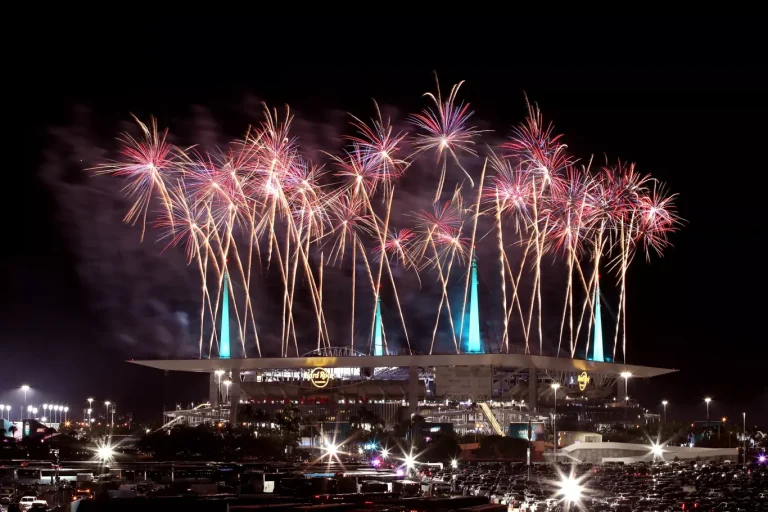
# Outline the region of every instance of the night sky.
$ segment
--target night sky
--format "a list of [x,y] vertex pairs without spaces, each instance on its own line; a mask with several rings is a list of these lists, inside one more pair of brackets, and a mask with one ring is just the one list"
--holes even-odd
[[[712,415],[767,417],[768,389],[765,376],[764,271],[765,121],[768,111],[766,68],[757,37],[739,21],[700,23],[695,28],[621,21],[589,26],[548,23],[542,30],[525,21],[507,29],[457,29],[453,38],[442,31],[368,40],[381,30],[349,23],[343,26],[320,22],[280,30],[240,26],[229,19],[207,25],[162,23],[122,30],[41,30],[36,41],[44,48],[16,56],[18,100],[23,107],[22,169],[6,173],[19,179],[19,188],[5,188],[6,214],[0,335],[5,347],[0,363],[0,402],[20,403],[19,385],[29,383],[40,402],[58,400],[77,410],[88,396],[116,401],[120,410],[132,410],[138,418],[157,419],[164,404],[203,398],[206,385],[198,378],[147,370],[122,362],[139,354],[139,347],[113,342],[112,324],[93,306],[92,283],[83,282],[83,254],[89,253],[88,241],[74,235],[69,211],[85,198],[62,194],[68,183],[84,188],[88,178],[78,171],[79,151],[71,151],[55,184],[43,168],[52,165],[51,150],[65,134],[74,145],[89,146],[87,133],[97,134],[99,146],[114,151],[114,138],[133,114],[145,119],[153,114],[174,133],[194,113],[230,139],[242,135],[249,117],[234,112],[256,98],[277,106],[288,102],[301,118],[328,120],[331,112],[370,112],[370,98],[412,113],[424,105],[420,94],[433,88],[435,69],[444,87],[465,79],[462,94],[483,122],[501,137],[524,118],[526,93],[565,136],[572,154],[635,162],[679,193],[678,210],[686,222],[663,257],[636,261],[629,274],[629,363],[680,369],[678,374],[645,382],[630,382],[630,393],[649,407],[669,399],[669,418],[703,419],[703,397],[712,396]],[[92,213],[94,221],[105,221],[97,207]],[[90,132],[76,128],[86,117]],[[114,303],[121,304],[120,290],[114,289]],[[68,156],[59,146],[55,159]]]

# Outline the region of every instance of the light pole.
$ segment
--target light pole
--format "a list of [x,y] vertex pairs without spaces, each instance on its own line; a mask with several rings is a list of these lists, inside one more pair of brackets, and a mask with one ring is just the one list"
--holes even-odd
[[92,409],[90,408],[87,409],[88,421],[88,425],[89,429],[92,429]]
[[229,403],[229,391],[231,384],[232,386],[232,381],[230,380],[224,380],[223,383],[226,389],[226,402]]
[[0,404],[0,414],[2,414],[2,419],[5,420],[5,412],[4,414],[5,407],[3,403],[1,406]]
[[625,379],[625,419],[627,419],[628,415],[628,404],[629,400],[628,391],[628,380],[631,376],[632,378],[632,373],[628,371],[620,372],[620,376]]
[[560,383],[554,382],[551,387],[554,391],[554,403],[553,426],[553,435],[554,441],[553,445],[554,455],[555,464],[557,464],[557,451],[558,443],[556,423],[557,409],[557,392],[560,386]]
[[67,418],[68,408],[66,405],[63,409],[64,413],[64,423],[68,422],[67,421]]
[[744,462],[746,465],[747,457],[746,426],[746,412],[743,412],[743,442],[744,458]]
[[706,421],[708,427],[709,425],[710,419],[709,410],[709,406],[712,399],[708,397],[707,396],[704,400],[706,405]]
[[108,429],[109,425],[109,407],[112,403],[109,401],[105,401],[106,414],[105,415],[105,433]]
[[216,413],[217,418],[216,419],[217,423],[221,418],[221,408],[222,404],[221,387],[222,383],[221,379],[225,372],[224,370],[220,369],[213,372],[217,377],[218,388],[217,393],[218,398],[217,400],[218,404],[218,409]]
[[667,422],[667,413],[666,415],[668,402],[667,400],[664,400],[661,402],[663,406],[663,415],[664,417],[663,420],[665,426]]
[[89,429],[91,426],[91,420],[92,406],[92,402],[95,400],[92,398],[88,398],[86,399],[89,404],[87,411],[88,415],[88,423]]
[[26,408],[27,404],[27,392],[28,392],[30,388],[31,387],[25,384],[21,386],[21,390],[24,392],[24,405]]

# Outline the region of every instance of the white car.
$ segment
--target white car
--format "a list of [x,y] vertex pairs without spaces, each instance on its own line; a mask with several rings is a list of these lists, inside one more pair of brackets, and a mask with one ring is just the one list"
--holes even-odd
[[26,510],[30,508],[32,504],[37,498],[36,496],[23,496],[19,501],[20,508],[23,510]]
[[19,501],[20,508],[25,511],[30,509],[33,504],[41,504],[47,507],[48,505],[45,500],[41,500],[34,496],[23,496]]

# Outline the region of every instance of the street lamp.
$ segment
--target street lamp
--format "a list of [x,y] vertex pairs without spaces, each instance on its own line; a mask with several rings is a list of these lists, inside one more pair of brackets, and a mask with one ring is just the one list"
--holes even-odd
[[554,382],[551,386],[554,391],[554,402],[553,425],[553,437],[554,441],[553,444],[554,458],[556,464],[557,462],[557,450],[558,444],[556,424],[557,406],[557,392],[560,386],[559,382]]
[[30,386],[29,386],[25,384],[21,386],[21,389],[24,393],[24,404],[26,407],[27,397],[27,393],[30,389]]
[[226,389],[226,399],[225,397],[226,402],[229,402],[229,391],[231,384],[232,386],[232,381],[230,380],[224,380],[223,383]]
[[746,463],[747,451],[746,422],[746,412],[743,412],[743,438],[744,460],[745,465]]
[[562,496],[563,501],[568,505],[579,502],[584,488],[579,483],[579,481],[573,478],[573,476],[568,477],[563,477],[559,483],[560,488],[558,494]]
[[663,406],[664,422],[665,426],[666,425],[667,419],[666,413],[667,409],[667,406],[669,402],[666,400],[664,400],[661,402]]
[[67,420],[68,406],[66,406],[63,408],[64,414],[64,421],[66,424]]
[[632,378],[632,373],[628,371],[624,371],[620,373],[620,375],[625,381],[625,419],[627,418],[628,412],[628,380],[631,376]]
[[710,419],[709,410],[709,406],[712,399],[708,397],[707,396],[704,400],[706,405],[706,415],[707,427],[709,424]]
[[109,406],[111,405],[111,401],[106,401],[104,402],[106,410],[105,419],[105,425],[109,426]]
[[1,405],[0,406],[0,414],[2,414],[2,418],[3,420],[5,419],[4,414],[4,404],[3,404]]

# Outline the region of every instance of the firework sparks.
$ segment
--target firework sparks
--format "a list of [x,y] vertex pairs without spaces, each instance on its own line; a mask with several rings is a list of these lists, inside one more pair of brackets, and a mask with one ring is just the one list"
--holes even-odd
[[[419,133],[398,132],[375,103],[375,117],[368,123],[353,115],[347,148],[326,153],[330,170],[307,159],[290,131],[293,118],[287,108],[283,117],[265,106],[263,122],[225,149],[192,147],[183,150],[168,143],[154,120],[147,124],[138,122],[140,137],[122,136],[119,159],[95,168],[96,174],[110,174],[126,180],[125,192],[133,201],[124,219],[131,225],[141,221],[143,238],[149,216],[168,252],[182,245],[190,265],[195,265],[200,276],[200,356],[207,336],[209,357],[218,343],[217,323],[223,295],[232,305],[244,356],[251,341],[262,355],[258,329],[259,311],[254,311],[251,295],[254,274],[276,268],[282,288],[282,329],[279,354],[300,353],[299,341],[308,323],[297,316],[307,309],[295,306],[299,299],[310,303],[317,349],[332,346],[324,304],[335,292],[328,269],[332,266],[351,268],[350,348],[355,349],[355,309],[363,304],[379,304],[382,285],[393,299],[400,326],[387,328],[388,351],[399,335],[410,352],[408,309],[398,288],[414,275],[421,288],[424,275],[432,275],[439,290],[430,353],[434,352],[443,309],[447,314],[456,352],[461,352],[451,308],[466,312],[469,274],[462,271],[478,253],[495,255],[478,264],[498,264],[499,282],[489,286],[499,294],[503,332],[496,344],[506,350],[522,340],[528,353],[533,331],[538,333],[539,353],[544,354],[542,282],[552,278],[542,272],[544,256],[564,258],[567,275],[558,340],[547,340],[560,351],[565,340],[571,357],[588,354],[594,321],[593,302],[599,291],[598,277],[603,266],[614,275],[619,297],[614,334],[614,361],[620,346],[626,361],[626,273],[637,252],[662,254],[670,245],[669,236],[681,226],[674,204],[676,196],[633,164],[618,163],[593,173],[588,166],[577,168],[562,139],[544,119],[538,108],[529,104],[527,119],[513,130],[511,140],[481,156],[477,143],[482,132],[469,124],[473,111],[457,98],[461,81],[444,98],[439,90],[425,95],[434,105],[408,118]],[[396,181],[426,166],[428,171],[422,181],[433,206],[410,215],[393,209]],[[468,180],[457,184],[450,200],[440,201],[449,169],[460,168]],[[429,173],[436,163],[420,156],[429,152],[436,156],[439,178]],[[452,304],[452,289],[458,289],[464,301]],[[520,334],[512,333],[513,316],[519,316]],[[480,171],[478,190],[468,168]],[[370,285],[356,290],[358,276]],[[403,157],[408,143],[416,152]]]

